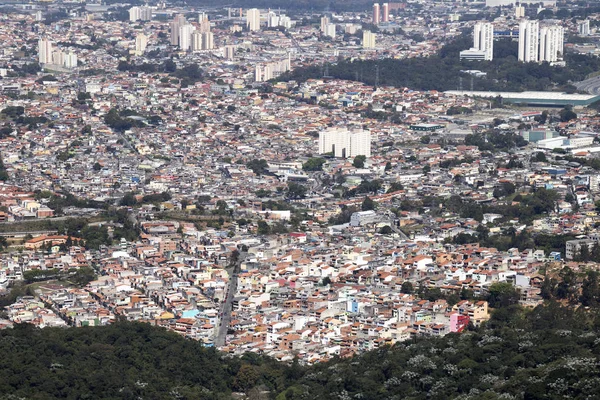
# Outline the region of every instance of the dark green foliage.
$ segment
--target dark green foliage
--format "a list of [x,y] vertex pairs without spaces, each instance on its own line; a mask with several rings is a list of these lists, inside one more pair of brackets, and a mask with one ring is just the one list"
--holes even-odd
[[303,170],[308,171],[322,171],[323,167],[323,164],[325,164],[326,160],[322,158],[312,157],[311,157],[302,166]]
[[268,165],[267,161],[263,159],[257,160],[259,159],[253,159],[246,164],[247,167],[253,171],[256,175],[260,175],[265,173],[267,169]]
[[361,210],[364,211],[374,210],[376,206],[376,204],[370,197],[366,196],[363,201],[361,206]]
[[364,168],[366,157],[363,155],[359,155],[355,157],[353,161],[353,166],[356,168]]
[[290,182],[288,183],[287,192],[287,196],[290,198],[295,199],[302,198],[306,195],[307,189],[306,187],[300,184],[294,182]]
[[501,132],[497,130],[491,130],[486,132],[469,135],[465,137],[465,144],[468,145],[477,146],[480,151],[506,151],[514,149],[518,147],[523,147],[527,145],[527,142],[519,134]]

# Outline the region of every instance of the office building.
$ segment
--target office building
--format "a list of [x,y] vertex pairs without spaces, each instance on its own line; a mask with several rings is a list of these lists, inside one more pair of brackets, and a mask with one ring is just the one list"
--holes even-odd
[[380,7],[379,3],[375,3],[373,6],[373,10],[372,23],[376,25],[380,23]]
[[182,14],[178,14],[178,15],[174,17],[173,21],[171,21],[170,26],[170,42],[172,46],[178,46],[179,42],[180,28],[188,23],[185,18]]
[[578,23],[578,31],[579,35],[583,36],[587,36],[590,35],[590,22],[589,20],[585,20]]
[[363,31],[363,35],[362,44],[363,48],[374,48],[376,44],[376,35],[370,31],[369,30],[365,30]]
[[40,64],[52,64],[52,54],[53,50],[52,48],[52,44],[47,38],[43,38],[38,41],[38,60]]
[[518,60],[524,62],[538,62],[539,58],[539,21],[533,21],[525,20],[519,24],[519,37]]
[[389,4],[387,3],[383,3],[382,8],[382,22],[386,23],[389,22]]
[[187,51],[192,49],[192,34],[195,30],[194,26],[190,24],[187,24],[180,27],[179,38],[179,46],[181,50]]
[[248,29],[252,32],[261,30],[260,29],[260,12],[258,9],[254,8],[248,10],[246,16],[246,21]]
[[542,27],[540,31],[539,56],[539,61],[555,62],[562,60],[564,47],[564,28],[560,26],[551,26],[547,27]]
[[332,128],[325,131],[320,132],[319,137],[319,154],[332,153],[335,157],[348,158],[352,158],[362,154],[367,157],[371,157],[371,135],[370,131],[360,129]]
[[148,36],[142,33],[141,33],[136,36],[135,47],[135,49],[136,55],[140,55],[144,53],[148,43]]
[[493,59],[494,28],[492,23],[484,22],[478,22],[474,28],[474,44],[473,49],[483,51],[485,55],[484,59],[490,61]]

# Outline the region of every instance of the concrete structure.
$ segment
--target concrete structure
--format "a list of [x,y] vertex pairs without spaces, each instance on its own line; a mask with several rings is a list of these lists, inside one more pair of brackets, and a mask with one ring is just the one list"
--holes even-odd
[[192,34],[195,30],[194,26],[190,24],[187,24],[180,27],[179,38],[179,46],[181,50],[187,51],[192,49]]
[[375,3],[373,6],[373,10],[372,23],[376,25],[380,23],[380,7],[379,3]]
[[387,3],[383,3],[382,8],[382,22],[386,23],[389,22],[389,4]]
[[487,54],[487,52],[483,50],[479,50],[475,48],[471,48],[471,49],[460,51],[459,56],[460,60],[468,60],[479,61],[486,60]]
[[525,17],[525,7],[521,5],[517,5],[519,6],[515,6],[515,18],[519,19]]
[[248,29],[252,32],[261,30],[260,29],[260,10],[259,10],[255,8],[247,10],[246,17],[246,22]]
[[568,260],[573,260],[579,254],[581,254],[581,249],[585,246],[591,254],[594,246],[599,242],[592,239],[579,239],[577,240],[570,240],[566,242],[565,249],[565,258]]
[[202,50],[210,50],[214,49],[214,34],[211,32],[204,32],[206,33],[202,33]]
[[332,128],[328,130],[320,132],[319,137],[319,154],[329,153],[333,153],[335,157],[352,158],[362,154],[367,157],[371,157],[371,135],[370,131],[360,129],[350,130],[343,128]]
[[586,36],[590,35],[591,31],[590,30],[590,22],[589,20],[585,20],[578,23],[578,34],[582,36]]
[[52,54],[53,50],[52,48],[52,44],[47,38],[43,38],[38,41],[38,60],[40,64],[52,64]]
[[336,35],[336,25],[331,23],[330,23],[326,25],[324,35],[329,37],[333,39]]
[[322,16],[320,22],[320,29],[321,33],[325,34],[327,26],[328,25],[330,24],[330,20],[329,17],[325,16]]
[[363,226],[369,224],[379,222],[379,218],[374,210],[370,210],[368,211],[364,211],[356,212],[351,215],[350,225],[355,227],[358,226]]
[[152,18],[152,9],[149,7],[142,6],[144,7],[133,6],[135,7],[130,8],[129,11],[129,19],[131,22],[135,22],[139,20],[144,21],[150,21]]
[[562,60],[564,49],[564,28],[559,26],[552,26],[548,27],[542,27],[540,31],[539,57],[539,61],[554,62]]
[[518,60],[524,62],[538,62],[539,58],[539,21],[533,21],[525,20],[519,24],[519,41]]
[[465,96],[491,98],[501,97],[503,102],[541,106],[563,107],[567,105],[576,106],[586,106],[600,100],[600,95],[582,94],[571,94],[555,92],[539,92],[535,91],[517,92],[504,92],[466,91],[447,91],[444,93],[461,96]]
[[491,61],[493,58],[494,29],[493,24],[488,22],[478,22],[474,28],[474,43],[473,48],[485,53],[485,60]]
[[363,32],[363,36],[362,43],[363,48],[374,48],[376,44],[376,34],[375,34],[368,30],[364,30]]
[[70,52],[65,54],[64,58],[64,62],[63,64],[65,68],[71,69],[77,67],[78,61],[77,56],[74,52]]
[[170,42],[172,46],[178,46],[180,43],[179,39],[180,37],[180,28],[188,23],[185,18],[182,14],[178,14],[178,15],[174,17],[173,21],[171,21],[170,26]]
[[141,33],[136,36],[135,47],[135,49],[136,55],[140,55],[144,53],[148,43],[148,36],[142,33]]

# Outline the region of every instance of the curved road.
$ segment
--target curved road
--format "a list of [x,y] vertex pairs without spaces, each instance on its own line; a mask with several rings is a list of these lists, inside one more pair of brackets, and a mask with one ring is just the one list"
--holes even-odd
[[592,78],[579,82],[573,84],[578,90],[585,91],[591,94],[596,95],[600,95],[600,76],[597,76]]

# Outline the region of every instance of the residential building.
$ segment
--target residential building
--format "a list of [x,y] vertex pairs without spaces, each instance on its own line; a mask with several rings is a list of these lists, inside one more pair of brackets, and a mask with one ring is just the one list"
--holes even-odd
[[360,129],[332,128],[319,133],[319,154],[329,153],[333,153],[335,157],[343,157],[341,158],[355,157],[359,155],[363,155],[367,157],[371,157],[371,135],[370,131]]
[[533,21],[525,20],[519,24],[519,37],[518,60],[524,62],[538,62],[539,58],[539,21]]
[[382,22],[386,23],[389,22],[389,4],[387,3],[383,3],[382,8]]
[[493,58],[494,29],[493,24],[488,22],[478,22],[474,28],[474,43],[473,48],[481,51],[485,52],[485,60],[491,61]]
[[517,19],[524,18],[525,16],[525,7],[521,5],[516,5],[515,8],[515,18]]
[[578,34],[581,36],[586,36],[590,35],[591,31],[590,30],[590,22],[589,20],[585,20],[578,23]]
[[141,33],[136,36],[135,49],[136,55],[140,55],[144,53],[148,43],[148,36],[142,33]]
[[174,17],[173,21],[171,21],[170,26],[170,42],[172,46],[178,46],[180,43],[180,28],[185,25],[187,22],[183,14],[179,14]]
[[53,54],[52,43],[46,38],[41,38],[38,42],[38,59],[40,64],[52,64],[52,52]]
[[336,25],[331,23],[330,23],[326,25],[325,30],[325,36],[327,36],[333,39],[336,35]]
[[539,50],[540,52],[539,61],[554,62],[562,60],[564,48],[564,29],[559,26],[552,26],[548,27],[542,27],[540,31],[540,39]]
[[370,31],[369,30],[365,30],[363,31],[363,35],[362,44],[363,48],[374,48],[376,44],[376,35]]
[[260,29],[260,10],[258,9],[255,8],[247,10],[246,18],[246,22],[248,29],[252,32],[259,31]]
[[181,50],[187,51],[192,49],[192,34],[195,30],[194,26],[190,24],[187,24],[180,27],[179,40],[179,46]]
[[372,23],[376,25],[380,23],[380,7],[379,3],[375,3],[373,6],[373,12],[372,19]]
[[74,52],[69,52],[64,55],[64,67],[70,69],[77,67],[78,59],[77,61],[77,56]]

